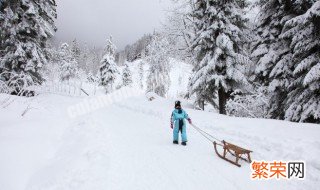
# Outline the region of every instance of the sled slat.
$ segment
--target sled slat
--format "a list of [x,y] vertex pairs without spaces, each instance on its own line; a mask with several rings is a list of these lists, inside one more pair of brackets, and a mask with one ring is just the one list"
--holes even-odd
[[[215,142],[213,142],[216,154],[221,158],[239,167],[241,167],[241,165],[239,163],[239,159],[243,160],[249,163],[251,163],[251,160],[250,153],[253,151],[249,150],[248,150],[238,146],[231,143],[229,143],[223,140],[222,143],[223,150],[223,154],[221,155],[217,149],[217,145],[219,145]],[[231,160],[226,157],[227,153],[229,153],[236,158],[235,161]],[[247,157],[248,158],[243,158],[242,155],[246,155]]]

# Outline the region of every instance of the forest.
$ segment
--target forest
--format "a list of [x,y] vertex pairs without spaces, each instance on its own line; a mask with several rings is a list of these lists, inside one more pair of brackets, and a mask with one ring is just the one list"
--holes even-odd
[[[23,96],[33,96],[37,93],[30,87],[42,85],[47,81],[65,82],[73,80],[96,83],[108,93],[115,89],[119,89],[123,85],[129,85],[126,81],[118,85],[114,85],[118,72],[118,67],[128,64],[137,59],[142,59],[149,67],[147,92],[154,92],[159,95],[165,97],[170,83],[168,75],[170,68],[168,62],[173,59],[182,61],[193,66],[192,75],[189,80],[188,90],[182,97],[192,100],[198,108],[204,110],[207,105],[212,106],[221,114],[243,117],[268,118],[301,122],[320,123],[320,61],[320,2],[315,0],[261,0],[257,1],[237,0],[226,0],[222,1],[208,0],[192,0],[184,1],[176,0],[168,12],[167,17],[161,28],[150,34],[146,34],[133,44],[129,44],[122,51],[116,48],[111,37],[106,36],[105,47],[102,48],[79,43],[76,39],[56,45],[52,42],[56,29],[55,20],[57,16],[55,0],[42,1],[32,0],[17,1],[1,0],[0,5],[0,92]],[[128,69],[121,77],[125,81],[130,74]]]

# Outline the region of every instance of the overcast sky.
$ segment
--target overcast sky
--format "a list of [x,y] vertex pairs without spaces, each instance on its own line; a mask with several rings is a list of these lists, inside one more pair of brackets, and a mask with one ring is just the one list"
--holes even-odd
[[106,39],[109,35],[112,35],[115,43],[118,47],[118,49],[122,49],[126,45],[132,43],[144,34],[153,32],[154,29],[160,26],[165,17],[166,11],[170,4],[170,0],[56,0],[57,3],[58,17],[56,24],[58,28],[56,35],[56,41],[61,42],[66,41],[70,41],[75,38],[82,42],[86,42],[91,45],[103,46]]

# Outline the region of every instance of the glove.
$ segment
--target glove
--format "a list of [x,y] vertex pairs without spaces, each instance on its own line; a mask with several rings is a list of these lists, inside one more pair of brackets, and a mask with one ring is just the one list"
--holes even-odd
[[188,118],[189,125],[190,124],[192,124],[191,118]]

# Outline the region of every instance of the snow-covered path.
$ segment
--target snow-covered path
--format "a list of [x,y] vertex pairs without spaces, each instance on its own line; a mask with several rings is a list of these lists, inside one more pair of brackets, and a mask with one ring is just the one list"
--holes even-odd
[[[248,164],[242,162],[242,168],[236,167],[220,159],[215,155],[212,145],[192,128],[188,128],[189,143],[186,147],[172,144],[172,132],[169,126],[169,118],[172,107],[172,100],[158,99],[150,102],[143,96],[129,98],[120,103],[116,103],[84,116],[73,119],[68,118],[66,112],[67,107],[82,100],[57,96],[38,97],[38,109],[30,110],[26,116],[18,120],[14,126],[10,121],[10,117],[21,103],[17,101],[10,107],[1,110],[1,115],[7,116],[3,122],[6,126],[0,126],[0,154],[4,155],[0,159],[0,189],[11,190],[63,190],[148,189],[182,189],[186,190],[201,189],[291,189],[317,189],[319,185],[319,179],[320,163],[317,157],[320,153],[319,127],[314,125],[300,124],[269,120],[235,118],[189,109],[185,109],[193,119],[194,123],[220,138],[235,142],[253,150],[253,158],[259,160],[278,160],[299,159],[307,161],[307,179],[303,181],[293,180],[289,182],[284,180],[254,181],[250,179],[251,172]],[[40,121],[38,116],[40,112],[45,115]],[[16,131],[26,134],[30,133],[27,138]],[[50,103],[40,101],[51,99]],[[30,129],[21,129],[25,127]]]
[[[110,172],[112,174],[108,179],[110,185],[108,189],[169,189],[198,189],[196,188],[204,189],[215,186],[216,182],[209,177],[210,169],[208,166],[212,161],[209,159],[200,160],[203,155],[209,156],[207,151],[194,151],[188,152],[188,149],[197,150],[194,146],[185,147],[172,145],[171,132],[168,127],[168,118],[162,121],[161,112],[148,116],[142,112],[147,111],[136,107],[133,109],[124,105],[118,105],[111,109],[113,113],[107,116],[100,114],[100,118],[107,123],[111,122],[108,129],[112,135],[109,139],[112,141],[111,154],[112,154]],[[123,118],[119,118],[118,115],[123,115]],[[220,179],[225,181],[225,177]],[[203,179],[199,179],[202,175]]]

